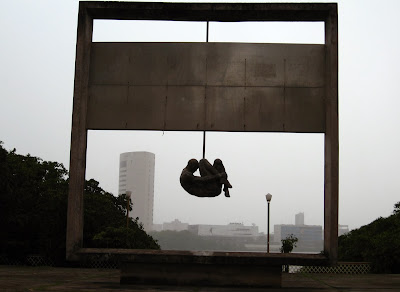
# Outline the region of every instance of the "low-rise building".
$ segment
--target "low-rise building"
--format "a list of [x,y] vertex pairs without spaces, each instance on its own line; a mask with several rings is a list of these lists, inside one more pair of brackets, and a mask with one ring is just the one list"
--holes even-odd
[[175,219],[175,220],[171,222],[167,222],[163,223],[163,230],[179,231],[188,230],[189,223],[184,223],[177,219]]
[[189,231],[190,231],[200,236],[211,236],[234,237],[255,237],[259,236],[258,226],[254,224],[250,226],[246,226],[242,223],[230,223],[226,225],[206,225],[202,224],[198,225],[189,225]]

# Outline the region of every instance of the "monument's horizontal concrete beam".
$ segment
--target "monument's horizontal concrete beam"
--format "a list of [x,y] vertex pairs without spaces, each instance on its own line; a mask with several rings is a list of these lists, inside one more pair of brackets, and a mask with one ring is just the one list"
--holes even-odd
[[325,132],[325,50],[323,45],[212,43],[92,43],[90,77],[89,82],[88,129],[170,130],[247,131],[312,132]]
[[327,3],[163,3],[117,2],[105,2],[89,1],[83,3],[92,17],[96,19],[108,19],[167,20],[196,21],[204,21],[206,19],[210,21],[315,21],[325,21],[330,11],[335,11],[337,4]]

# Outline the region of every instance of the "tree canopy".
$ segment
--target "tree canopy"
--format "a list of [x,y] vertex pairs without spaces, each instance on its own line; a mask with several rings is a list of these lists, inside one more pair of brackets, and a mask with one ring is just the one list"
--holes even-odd
[[[68,187],[68,172],[62,164],[55,162],[45,161],[37,157],[17,154],[15,149],[7,152],[0,141],[0,221],[3,225],[0,229],[0,254],[18,258],[22,258],[29,254],[39,254],[48,256],[57,262],[63,262],[65,258],[66,224]],[[132,209],[132,202],[128,202],[126,195],[114,196],[101,188],[95,179],[86,180],[84,195],[84,247],[150,248],[159,249],[157,242],[145,232],[137,220],[129,219],[127,229],[126,211],[127,207]],[[111,236],[114,241],[110,241]]]
[[339,260],[344,261],[361,261],[370,262],[371,264],[372,271],[379,273],[400,273],[400,201],[394,205],[394,210],[392,215],[386,218],[381,217],[369,224],[361,227],[361,228],[353,230],[339,237],[339,251],[338,249]]

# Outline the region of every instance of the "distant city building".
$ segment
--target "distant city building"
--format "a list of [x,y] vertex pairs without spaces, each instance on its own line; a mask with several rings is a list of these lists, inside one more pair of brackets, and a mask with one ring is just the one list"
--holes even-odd
[[274,238],[275,242],[279,242],[283,239],[292,234],[298,238],[297,247],[298,250],[305,250],[322,251],[322,226],[318,225],[296,225],[282,224],[280,225],[274,225]]
[[246,226],[241,223],[230,223],[227,225],[189,225],[189,231],[190,231],[200,236],[212,236],[233,237],[255,237],[259,236],[258,226],[254,225],[250,226]]
[[[242,223],[232,223],[225,225],[214,225],[202,224],[192,225],[184,223],[177,219],[173,221],[160,224],[154,224],[153,227],[156,232],[152,233],[153,237],[158,240],[162,249],[179,250],[193,250],[232,251],[238,251],[247,252],[251,251],[262,252],[266,252],[267,248],[267,238],[264,233],[259,233],[257,225],[246,226]],[[270,251],[279,252],[279,245],[271,242]],[[179,232],[185,232],[186,230],[193,234],[193,238],[187,235],[180,236]],[[169,231],[176,232],[176,234],[160,234],[159,231]],[[192,240],[198,236],[199,240]]]
[[304,213],[302,212],[295,215],[295,225],[304,225]]
[[297,246],[297,250],[308,251],[313,251],[317,252],[321,251],[323,247],[322,232],[322,226],[314,225],[274,225],[274,238],[275,242],[279,242],[283,239],[292,234],[298,238]]
[[120,154],[119,183],[119,194],[125,194],[128,190],[132,192],[131,198],[133,205],[133,210],[128,214],[133,218],[139,217],[139,222],[141,222],[146,231],[151,231],[153,226],[153,215],[154,193],[155,154],[148,152],[128,152]]
[[154,231],[158,232],[163,231],[163,224],[153,224],[152,231]]
[[179,231],[188,230],[189,223],[182,223],[180,220],[176,219],[174,221],[167,223],[163,223],[163,230]]
[[153,231],[166,231],[164,230],[179,231],[188,230],[193,233],[200,236],[212,236],[235,237],[256,237],[264,235],[258,232],[258,227],[254,224],[251,226],[246,226],[242,223],[230,223],[226,225],[208,225],[204,224],[190,225],[186,223],[181,222],[178,218],[173,221],[169,222],[165,222],[162,224],[153,224]]
[[292,234],[298,238],[297,246],[293,251],[307,251],[320,252],[323,248],[323,237],[322,226],[318,225],[304,225],[304,213],[299,213],[295,215],[295,225],[291,224],[286,224],[274,225],[274,241],[279,242]]
[[338,237],[339,236],[343,235],[349,232],[349,230],[348,225],[339,225],[338,233]]

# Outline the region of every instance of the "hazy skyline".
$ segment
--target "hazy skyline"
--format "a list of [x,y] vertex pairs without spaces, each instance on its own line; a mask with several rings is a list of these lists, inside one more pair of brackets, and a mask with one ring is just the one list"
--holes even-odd
[[[86,179],[95,178],[106,191],[118,194],[118,155],[123,152],[148,151],[156,154],[154,223],[170,222],[176,218],[192,224],[226,224],[230,222],[242,222],[247,225],[254,223],[260,227],[260,231],[266,231],[266,207],[265,194],[272,193],[271,224],[294,224],[295,213],[305,212],[305,224],[323,225],[323,185],[324,141],[323,134],[259,133],[207,133],[206,156],[211,162],[218,157],[224,161],[233,188],[229,199],[222,196],[210,199],[201,199],[188,195],[179,185],[180,172],[190,158],[200,159],[202,155],[202,132],[118,131],[89,131],[88,138]],[[338,0],[339,27],[339,222],[353,229],[369,223],[379,217],[390,215],[396,202],[400,201],[400,182],[399,178],[400,150],[400,98],[397,87],[397,79],[400,74],[400,37],[396,30],[400,25],[397,15],[400,5],[399,1]],[[78,1],[19,0],[5,2],[0,13],[1,32],[0,66],[0,138],[6,149],[16,148],[18,153],[27,154],[62,163],[69,169],[69,157],[74,75]],[[211,22],[209,33],[209,42],[324,43],[324,23],[221,23]],[[118,21],[98,21],[94,25],[93,41],[180,41],[191,42],[206,41],[206,23]],[[333,2],[329,1],[291,1],[296,2]]]

